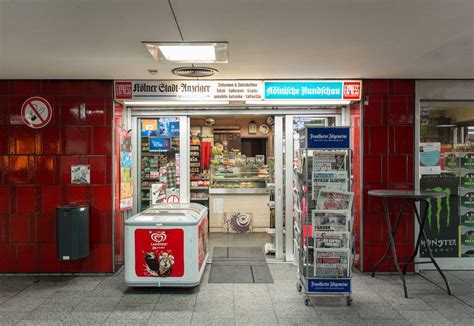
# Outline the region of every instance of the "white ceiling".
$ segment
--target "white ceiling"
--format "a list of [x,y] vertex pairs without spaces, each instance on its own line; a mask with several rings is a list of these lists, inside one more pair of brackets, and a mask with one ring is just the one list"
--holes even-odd
[[[186,41],[229,41],[229,64],[211,65],[220,71],[216,79],[341,78],[474,78],[474,0],[222,0],[172,0],[173,5]],[[0,78],[129,79],[176,79],[169,71],[176,65],[163,65],[155,63],[142,45],[141,41],[180,41],[180,37],[170,10],[167,0],[98,0],[92,1],[70,0],[0,0]],[[148,74],[147,69],[158,69],[159,73],[154,77]]]

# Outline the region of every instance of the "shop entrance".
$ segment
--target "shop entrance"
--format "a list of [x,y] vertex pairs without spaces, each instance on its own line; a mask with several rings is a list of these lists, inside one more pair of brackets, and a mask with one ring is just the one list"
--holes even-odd
[[183,115],[178,117],[174,109],[135,109],[130,110],[135,153],[133,157],[134,175],[134,209],[139,212],[155,204],[177,201],[201,203],[209,208],[210,246],[245,246],[262,247],[270,256],[280,260],[293,261],[293,163],[298,141],[295,137],[301,127],[307,125],[329,126],[342,124],[344,110],[320,108],[282,111],[277,115],[268,114],[273,110],[195,110],[181,111]]

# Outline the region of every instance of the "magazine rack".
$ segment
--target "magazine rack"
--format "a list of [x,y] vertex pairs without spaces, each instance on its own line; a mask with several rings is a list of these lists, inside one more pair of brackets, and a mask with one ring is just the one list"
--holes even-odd
[[298,265],[298,273],[297,290],[305,293],[304,301],[306,305],[311,305],[310,297],[316,296],[341,295],[345,297],[347,305],[351,305],[352,281],[353,241],[352,232],[352,207],[353,195],[351,191],[351,150],[347,148],[332,148],[328,149],[306,148],[300,148],[298,160],[294,172],[294,250]]

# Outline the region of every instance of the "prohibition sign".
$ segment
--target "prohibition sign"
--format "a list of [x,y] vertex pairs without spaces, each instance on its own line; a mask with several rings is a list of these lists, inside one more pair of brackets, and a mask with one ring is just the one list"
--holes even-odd
[[37,129],[41,128],[47,125],[51,121],[53,111],[52,107],[49,102],[45,99],[41,97],[31,97],[24,102],[21,109],[21,113],[22,119],[29,127]]
[[174,194],[173,194],[169,196],[166,200],[167,203],[179,203],[179,196],[178,196]]

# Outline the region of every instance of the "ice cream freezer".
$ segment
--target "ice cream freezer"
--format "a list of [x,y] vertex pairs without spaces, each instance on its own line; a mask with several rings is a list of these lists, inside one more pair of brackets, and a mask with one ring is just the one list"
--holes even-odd
[[205,269],[208,256],[208,211],[205,206],[194,203],[186,204],[175,203],[156,205],[138,214],[131,217],[125,221],[125,283],[130,286],[195,286],[199,284]]

